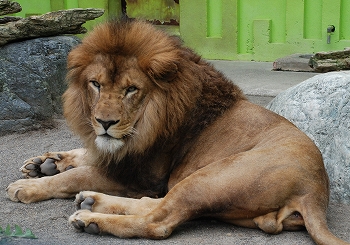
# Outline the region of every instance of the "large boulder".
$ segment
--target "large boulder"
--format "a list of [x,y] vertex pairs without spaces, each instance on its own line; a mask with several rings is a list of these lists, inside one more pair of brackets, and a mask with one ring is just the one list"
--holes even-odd
[[66,88],[65,80],[66,72],[66,61],[68,52],[79,43],[79,39],[75,37],[63,36],[55,36],[57,37],[39,38],[10,44],[0,47],[0,135],[15,132],[22,132],[24,131],[52,125],[52,118],[62,114],[61,101],[61,96]]
[[308,135],[316,144],[322,153],[327,171],[330,179],[331,195],[331,200],[346,203],[350,203],[350,88],[350,72],[332,72],[315,76],[305,81],[300,84],[285,91],[278,95],[267,107],[269,109],[287,118]]

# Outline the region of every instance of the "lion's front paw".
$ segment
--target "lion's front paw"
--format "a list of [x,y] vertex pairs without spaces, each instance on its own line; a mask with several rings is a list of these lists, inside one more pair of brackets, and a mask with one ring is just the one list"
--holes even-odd
[[24,178],[39,178],[45,176],[51,176],[70,169],[74,167],[70,165],[66,166],[68,164],[66,163],[65,163],[64,159],[61,154],[57,153],[47,153],[42,156],[39,156],[31,158],[25,161],[23,166],[20,169]]
[[86,210],[80,210],[71,215],[69,219],[69,223],[73,225],[78,231],[84,231],[91,234],[100,234],[100,230],[98,226],[95,222],[90,222],[91,217],[91,211],[84,209]]
[[6,189],[10,199],[13,201],[17,202],[30,203],[40,201],[46,199],[47,199],[44,189],[41,185],[41,183],[36,179],[23,179],[10,184]]

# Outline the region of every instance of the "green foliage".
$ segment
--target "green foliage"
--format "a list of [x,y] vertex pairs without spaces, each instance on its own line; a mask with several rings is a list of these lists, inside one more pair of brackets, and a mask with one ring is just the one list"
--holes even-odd
[[7,225],[6,229],[3,229],[0,225],[0,238],[1,236],[14,237],[27,238],[36,239],[35,235],[33,234],[31,230],[27,229],[26,229],[24,233],[23,230],[17,225],[15,225],[15,229],[13,231],[10,226],[11,225]]

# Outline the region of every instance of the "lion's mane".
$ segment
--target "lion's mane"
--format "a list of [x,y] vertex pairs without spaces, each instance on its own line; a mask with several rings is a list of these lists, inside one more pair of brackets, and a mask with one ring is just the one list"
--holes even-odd
[[[200,134],[200,132],[237,101],[244,98],[239,88],[231,83],[220,73],[191,50],[183,46],[179,38],[170,36],[144,21],[110,21],[96,27],[68,56],[68,88],[63,97],[64,101],[64,114],[71,129],[80,136],[88,149],[92,152],[91,157],[92,164],[97,165],[120,182],[135,188],[153,192],[158,196],[163,193],[169,173],[174,166],[168,166],[168,172],[159,176],[153,176],[151,169],[153,156],[159,151],[167,147],[175,155],[171,165],[176,165],[186,153],[186,149],[191,146],[192,140]],[[152,94],[152,98],[148,104],[138,125],[138,133],[128,141],[123,148],[114,154],[107,154],[96,149],[94,142],[96,137],[90,121],[91,113],[91,103],[87,89],[87,82],[81,74],[97,54],[110,55],[121,55],[127,57],[136,57],[140,68],[157,86],[157,90]]]

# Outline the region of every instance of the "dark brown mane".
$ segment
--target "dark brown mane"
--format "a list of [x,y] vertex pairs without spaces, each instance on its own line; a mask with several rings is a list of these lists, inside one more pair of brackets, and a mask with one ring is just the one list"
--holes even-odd
[[[159,137],[154,145],[142,154],[138,154],[128,155],[119,162],[117,166],[113,164],[109,165],[107,172],[110,177],[116,179],[130,190],[134,189],[135,193],[143,192],[146,196],[161,197],[167,193],[167,186],[168,180],[171,170],[181,162],[192,142],[202,131],[219,117],[237,101],[245,98],[240,89],[230,81],[225,78],[221,73],[217,71],[209,64],[202,60],[197,60],[197,56],[190,50],[186,49],[188,58],[191,56],[196,59],[187,61],[186,65],[195,64],[199,66],[197,72],[200,72],[200,81],[202,85],[201,93],[196,101],[196,105],[192,110],[187,112],[186,120],[179,128],[176,134],[169,138]],[[153,156],[158,152],[168,149],[172,147],[172,165],[167,167],[168,171],[157,177],[153,172],[154,170],[152,164],[154,160]],[[133,196],[133,193],[129,194],[126,193],[127,196]],[[180,64],[179,69],[183,68]]]
[[[68,67],[70,71],[68,75],[69,88],[65,94],[65,115],[73,130],[79,134],[93,153],[92,161],[111,177],[135,192],[143,192],[149,196],[162,196],[166,193],[168,177],[173,167],[180,163],[187,151],[191,146],[191,142],[209,125],[219,117],[238,100],[244,99],[241,90],[191,50],[183,46],[178,38],[169,36],[146,23],[139,22],[112,22],[102,25],[85,38],[82,44],[72,51],[69,57]],[[87,65],[91,63],[94,56],[101,53],[113,54],[136,57],[140,67],[159,88],[150,103],[152,109],[146,109],[144,116],[148,123],[139,122],[140,134],[131,140],[129,144],[122,149],[122,153],[110,154],[101,154],[94,147],[94,133],[87,119],[90,117],[91,110],[87,101],[86,82],[82,81],[81,74]],[[160,171],[158,166],[154,166],[154,156],[160,152],[167,152],[171,157],[169,166],[162,166]],[[133,195],[128,192],[124,195]]]

